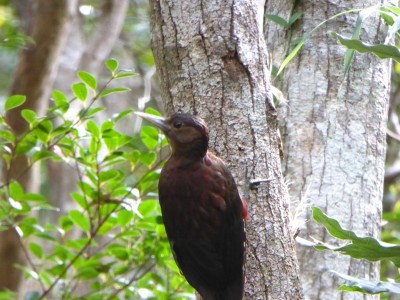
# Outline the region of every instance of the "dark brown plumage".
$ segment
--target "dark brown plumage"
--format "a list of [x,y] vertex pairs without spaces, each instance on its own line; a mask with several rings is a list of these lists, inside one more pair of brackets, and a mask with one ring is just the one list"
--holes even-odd
[[162,170],[159,183],[159,198],[167,234],[177,264],[189,283],[200,293],[204,300],[240,300],[243,296],[244,274],[243,270],[245,233],[244,228],[245,205],[241,200],[234,179],[222,160],[208,151],[208,130],[204,121],[187,114],[176,113],[167,119],[143,113],[135,113],[141,117],[153,123],[163,131],[170,142],[172,153]]

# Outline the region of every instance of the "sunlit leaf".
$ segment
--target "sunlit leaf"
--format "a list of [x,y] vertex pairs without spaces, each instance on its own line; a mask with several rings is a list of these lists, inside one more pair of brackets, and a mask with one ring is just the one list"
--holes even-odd
[[119,64],[117,60],[115,59],[111,58],[109,59],[105,62],[106,68],[110,71],[113,75],[117,69]]
[[4,108],[5,112],[6,112],[14,108],[21,106],[26,100],[26,96],[22,95],[13,95],[9,97],[6,99]]
[[125,71],[121,70],[123,71],[118,72],[115,76],[116,79],[130,77],[134,76],[138,76],[140,74],[130,71]]
[[9,187],[10,197],[11,197],[16,200],[20,200],[23,199],[24,195],[24,190],[21,184],[18,182],[14,180],[10,182]]
[[85,101],[88,95],[88,93],[86,85],[82,83],[77,83],[72,85],[72,91],[73,93],[79,100],[84,101]]
[[39,244],[32,242],[28,244],[28,246],[29,250],[38,258],[42,258],[44,253],[43,249]]
[[69,213],[69,216],[70,218],[74,223],[75,224],[83,230],[83,231],[88,232],[90,231],[90,223],[85,214],[79,211],[75,210],[71,210]]
[[0,138],[12,143],[14,143],[15,137],[13,133],[10,130],[2,129],[0,131]]
[[141,202],[138,208],[138,210],[141,214],[143,217],[148,216],[154,213],[157,206],[158,205],[157,200],[147,200]]
[[119,113],[113,115],[112,119],[116,122],[127,116],[131,115],[133,111],[133,109],[126,109]]
[[122,226],[124,226],[128,224],[132,219],[134,215],[132,211],[126,210],[122,210],[118,212],[117,219],[118,223]]
[[84,83],[88,86],[93,90],[96,90],[97,86],[97,81],[93,75],[87,72],[83,71],[78,71],[78,76],[81,80]]
[[54,101],[56,108],[60,110],[61,112],[65,113],[69,108],[69,104],[66,96],[65,95],[65,94],[58,90],[53,90],[52,93],[52,98]]
[[108,95],[122,92],[130,91],[130,89],[128,88],[110,88],[108,89],[107,89],[103,91],[99,94],[99,98],[104,97]]
[[21,115],[31,126],[35,124],[33,123],[36,123],[36,113],[32,110],[28,109],[24,109],[21,111]]
[[140,134],[142,141],[149,150],[153,150],[157,147],[159,140],[159,134],[157,129],[152,126],[143,126],[140,132]]
[[99,138],[100,136],[100,131],[97,125],[93,120],[89,120],[86,125],[86,127],[87,131],[91,133],[95,138]]
[[27,193],[23,195],[22,200],[26,201],[37,202],[45,202],[46,200],[46,199],[43,195],[39,194],[31,193]]

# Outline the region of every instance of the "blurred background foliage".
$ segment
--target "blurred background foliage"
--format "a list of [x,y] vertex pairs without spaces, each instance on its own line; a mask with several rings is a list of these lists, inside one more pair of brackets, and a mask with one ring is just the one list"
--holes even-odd
[[[184,279],[173,260],[162,222],[157,197],[157,187],[159,172],[169,152],[165,138],[154,127],[144,126],[132,116],[132,112],[138,109],[157,114],[162,110],[153,57],[150,46],[150,25],[146,0],[130,0],[126,10],[113,15],[119,8],[119,1],[79,1],[74,13],[72,28],[62,51],[54,85],[49,108],[43,116],[29,109],[23,109],[23,117],[29,124],[29,129],[22,137],[14,134],[6,120],[6,113],[28,101],[23,96],[9,97],[14,72],[21,52],[36,43],[30,36],[33,19],[32,8],[23,1],[1,0],[0,5],[0,105],[5,108],[0,113],[0,129],[1,163],[4,173],[0,188],[0,193],[3,199],[0,206],[0,231],[11,229],[17,231],[26,263],[18,265],[24,275],[18,292],[8,290],[0,292],[0,299],[194,299],[193,290]],[[40,165],[40,185],[37,193],[26,191],[16,180],[8,180],[6,175],[18,155],[28,155],[29,166]],[[122,18],[123,26],[106,31]],[[101,53],[105,48],[109,49],[109,53]],[[105,17],[110,24],[103,24]],[[102,54],[105,58],[97,61]]]

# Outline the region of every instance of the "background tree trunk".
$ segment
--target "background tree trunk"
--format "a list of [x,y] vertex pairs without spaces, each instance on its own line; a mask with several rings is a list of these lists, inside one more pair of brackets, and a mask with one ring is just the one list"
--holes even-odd
[[[300,236],[306,238],[311,236],[328,243],[335,243],[320,226],[316,225],[311,219],[309,206],[314,205],[320,207],[330,216],[338,219],[343,226],[361,235],[378,237],[380,230],[381,210],[386,142],[386,120],[388,95],[390,84],[390,61],[378,59],[371,55],[356,54],[347,78],[343,80],[343,60],[346,49],[329,35],[333,31],[352,37],[357,14],[348,14],[330,21],[314,34],[284,72],[281,89],[288,99],[288,103],[282,105],[279,111],[282,122],[284,142],[284,169],[290,192],[291,202],[307,201],[307,209],[299,216],[301,227]],[[267,1],[266,12],[288,19],[293,12],[303,12],[303,18],[287,31],[270,22],[266,28],[266,36],[274,63],[279,66],[283,59],[283,55],[293,46],[291,42],[309,32],[321,22],[338,13],[354,8],[361,8],[375,5],[376,1],[342,1],[333,2],[297,1]],[[313,249],[299,246],[298,253],[304,291],[306,299],[338,299],[340,282],[327,271],[331,269],[348,275],[375,280],[379,278],[379,266],[330,252],[317,252]],[[364,21],[360,37],[363,41],[371,43],[382,43],[385,37],[383,24],[376,13]],[[340,299],[375,299],[379,297],[350,293],[343,293]]]
[[[30,45],[21,52],[11,89],[9,94],[26,94],[27,100],[24,105],[8,112],[6,116],[8,123],[17,136],[26,130],[28,125],[20,114],[22,109],[33,109],[40,117],[48,106],[49,98],[58,65],[59,54],[68,36],[69,23],[72,13],[76,10],[77,0],[64,0],[60,1],[46,0],[39,0],[33,4],[35,16],[33,22],[32,37],[35,43]],[[0,290],[6,289],[17,290],[21,273],[19,269],[15,268],[16,263],[23,264],[19,239],[13,230],[0,232]],[[4,180],[17,179],[27,191],[35,191],[38,187],[38,176],[34,173],[33,169],[29,169],[29,162],[24,156],[14,160],[7,172],[3,176]]]
[[[167,113],[177,111],[190,112],[205,119],[210,126],[210,147],[227,162],[235,177],[243,195],[248,199],[249,209],[249,218],[247,224],[247,265],[246,296],[250,299],[302,299],[294,248],[293,235],[289,227],[289,214],[287,194],[280,167],[280,139],[277,126],[277,113],[271,100],[269,71],[266,66],[266,52],[262,29],[262,19],[257,12],[256,2],[248,1],[183,1],[175,0],[165,1],[151,0],[150,5],[152,28],[152,45],[159,74]],[[249,181],[257,178],[273,178],[272,183],[261,183],[250,190]]]

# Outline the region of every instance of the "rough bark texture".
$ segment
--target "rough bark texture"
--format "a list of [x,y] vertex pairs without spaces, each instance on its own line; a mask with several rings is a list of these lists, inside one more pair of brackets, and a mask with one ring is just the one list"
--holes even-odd
[[[27,108],[36,111],[38,115],[42,115],[47,107],[50,93],[58,65],[58,57],[67,35],[69,18],[77,4],[76,0],[55,1],[51,0],[38,0],[35,4],[35,16],[33,21],[32,36],[35,42],[21,52],[12,86],[9,94],[26,94],[27,100],[24,105],[7,113],[6,118],[8,123],[17,136],[26,130],[28,125],[20,115],[21,110]],[[17,235],[13,230],[0,232],[0,290],[7,288],[13,290],[17,289],[21,272],[15,268],[15,263],[23,263],[20,246]],[[3,176],[4,180],[17,179],[29,191],[37,190],[37,182],[27,159],[22,157],[13,161],[8,172]]]
[[[247,198],[249,207],[249,218],[247,224],[247,234],[246,295],[247,299],[302,299],[291,229],[289,227],[289,213],[287,193],[280,169],[280,139],[277,126],[277,113],[271,100],[269,72],[265,65],[266,51],[256,2],[227,0],[218,1],[150,0],[152,28],[152,44],[161,83],[167,113],[177,111],[190,112],[205,119],[210,126],[210,147],[227,162],[234,175],[243,195]],[[272,183],[261,183],[253,189],[249,189],[249,181],[258,178],[273,178]]]
[[[334,31],[350,37],[353,32],[357,15],[349,14],[329,22],[314,34],[284,72],[281,88],[289,101],[280,108],[280,117],[283,126],[284,152],[284,167],[286,179],[289,184],[290,196],[293,203],[307,200],[307,208],[299,217],[301,230],[300,236],[306,238],[311,236],[329,243],[335,243],[321,227],[316,225],[311,219],[309,206],[314,205],[320,207],[330,216],[338,219],[343,226],[363,236],[379,236],[380,226],[386,140],[385,135],[388,93],[390,84],[390,62],[386,60],[379,60],[373,56],[356,54],[347,78],[343,80],[343,60],[346,49],[330,36],[330,32]],[[362,278],[379,279],[378,265],[327,252],[317,252],[313,249],[299,246],[298,253],[304,291],[306,299],[372,299],[378,297],[352,293],[341,294],[336,290],[342,282],[326,271],[330,269]],[[374,5],[377,1],[307,1],[285,1],[267,1],[266,8],[267,13],[278,15],[286,19],[295,11],[304,13],[302,19],[287,32],[276,25],[267,25],[266,30],[268,46],[271,51],[274,63],[279,65],[291,42],[311,30],[321,22],[338,13],[353,8],[360,8]],[[376,13],[364,21],[360,39],[370,43],[382,43],[385,37],[383,24]]]

